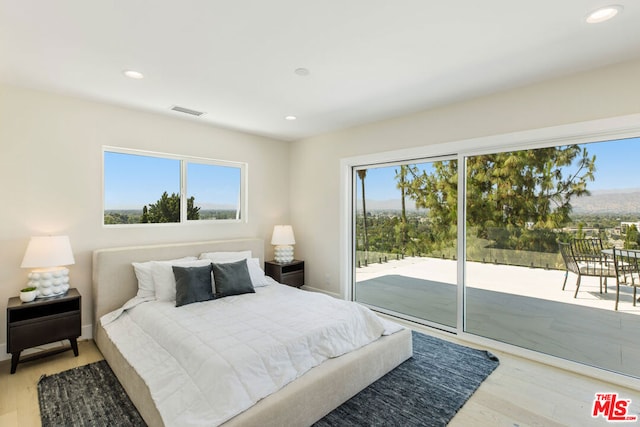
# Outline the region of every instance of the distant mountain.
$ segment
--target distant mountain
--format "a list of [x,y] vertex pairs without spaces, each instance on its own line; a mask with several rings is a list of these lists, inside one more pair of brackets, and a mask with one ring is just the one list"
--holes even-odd
[[236,210],[236,205],[230,204],[226,204],[204,203],[196,203],[198,202],[194,203],[203,210]]
[[[401,199],[374,200],[367,199],[366,203],[368,212],[379,211],[401,210]],[[415,203],[411,200],[408,199],[405,201],[407,210],[416,210]],[[360,198],[357,202],[357,207],[358,211],[362,211],[362,203]]]
[[605,214],[609,213],[630,214],[640,214],[640,188],[630,188],[632,189],[608,190],[600,190],[592,191],[591,196],[585,196],[572,199],[573,212],[579,214]]
[[[602,190],[593,190],[591,196],[576,197],[572,200],[573,212],[577,214],[640,214],[640,188],[632,188],[628,189]],[[386,200],[367,200],[367,210],[370,212],[378,211],[401,210],[401,199],[388,199]],[[415,203],[407,198],[406,203],[407,211],[416,210]],[[358,200],[358,211],[362,210],[361,200]]]

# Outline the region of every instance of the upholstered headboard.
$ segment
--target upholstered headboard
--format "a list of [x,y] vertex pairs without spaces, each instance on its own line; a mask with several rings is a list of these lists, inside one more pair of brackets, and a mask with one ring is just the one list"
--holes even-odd
[[93,278],[92,283],[93,299],[94,325],[97,325],[101,316],[120,307],[137,294],[137,280],[131,263],[148,261],[173,259],[188,256],[197,256],[204,252],[234,251],[251,250],[254,257],[259,258],[262,266],[264,259],[264,240],[254,238],[233,240],[193,242],[159,245],[112,248],[93,251]]

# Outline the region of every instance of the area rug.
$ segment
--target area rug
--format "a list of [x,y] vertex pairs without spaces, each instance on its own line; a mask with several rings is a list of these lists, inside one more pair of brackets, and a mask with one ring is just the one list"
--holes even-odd
[[146,426],[146,425],[105,360],[98,362],[65,371],[54,375],[41,377],[38,384],[38,392],[42,427],[57,426],[99,427],[126,426]]
[[[485,379],[499,364],[496,357],[485,351],[472,349],[419,333],[413,332],[414,356],[316,423],[316,427],[339,426],[445,426]],[[102,361],[41,378],[38,384],[38,393],[43,426],[145,426],[144,422],[129,399],[106,362]]]
[[346,426],[446,426],[449,422],[480,385],[499,364],[498,359],[489,352],[462,346],[413,331],[413,357],[359,393],[316,423],[313,427]]

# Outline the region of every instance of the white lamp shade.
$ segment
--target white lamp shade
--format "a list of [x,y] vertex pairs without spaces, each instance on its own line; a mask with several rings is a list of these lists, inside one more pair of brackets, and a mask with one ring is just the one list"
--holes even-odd
[[273,245],[291,245],[295,244],[295,239],[293,230],[291,225],[276,225],[274,228],[271,243]]
[[31,238],[24,256],[21,266],[23,268],[38,268],[55,267],[74,264],[75,262],[68,236],[37,236]]

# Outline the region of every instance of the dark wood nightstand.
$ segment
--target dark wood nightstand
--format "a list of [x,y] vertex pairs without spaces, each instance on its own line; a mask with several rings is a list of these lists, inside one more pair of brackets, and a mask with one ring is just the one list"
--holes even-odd
[[278,263],[274,261],[265,261],[265,273],[277,281],[281,283],[299,288],[304,285],[304,261],[298,260],[294,260],[290,263]]
[[[81,335],[81,297],[77,289],[71,288],[65,295],[44,299],[39,299],[32,302],[24,303],[17,297],[9,298],[7,309],[7,353],[12,353],[11,366],[11,374],[15,373],[18,363],[28,361],[73,349],[74,355],[78,356],[77,338]],[[44,351],[20,359],[21,352],[26,349],[66,339],[70,340],[71,346]]]

